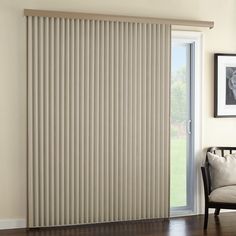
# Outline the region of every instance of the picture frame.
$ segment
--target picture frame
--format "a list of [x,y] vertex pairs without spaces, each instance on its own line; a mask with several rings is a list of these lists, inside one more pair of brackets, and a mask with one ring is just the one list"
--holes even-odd
[[214,77],[215,81],[214,86],[214,117],[236,117],[236,54],[227,54],[217,53],[215,54],[214,55]]

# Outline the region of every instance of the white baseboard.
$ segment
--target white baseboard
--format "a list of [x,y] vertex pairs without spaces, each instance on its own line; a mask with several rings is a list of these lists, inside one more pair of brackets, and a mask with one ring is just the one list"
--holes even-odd
[[26,228],[26,219],[0,219],[0,230],[7,229],[23,228]]

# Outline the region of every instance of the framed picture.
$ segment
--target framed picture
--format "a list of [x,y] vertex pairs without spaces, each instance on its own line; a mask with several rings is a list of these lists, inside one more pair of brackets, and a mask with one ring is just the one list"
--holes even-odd
[[214,116],[217,117],[236,117],[236,54],[216,54],[214,55],[215,71],[215,86],[214,90],[215,94],[215,103]]

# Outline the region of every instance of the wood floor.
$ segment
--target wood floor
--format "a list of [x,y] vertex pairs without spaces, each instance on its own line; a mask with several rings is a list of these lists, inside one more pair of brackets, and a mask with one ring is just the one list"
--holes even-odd
[[236,213],[222,213],[218,218],[214,218],[211,214],[209,218],[209,223],[208,230],[204,232],[202,228],[203,226],[203,216],[193,216],[178,218],[174,218],[168,221],[151,221],[139,222],[121,223],[101,224],[89,226],[82,226],[62,228],[29,230],[24,229],[16,230],[4,230],[0,231],[0,236],[161,236],[165,235],[172,236],[190,236],[194,235],[198,236],[205,235],[221,235],[232,236],[236,235]]

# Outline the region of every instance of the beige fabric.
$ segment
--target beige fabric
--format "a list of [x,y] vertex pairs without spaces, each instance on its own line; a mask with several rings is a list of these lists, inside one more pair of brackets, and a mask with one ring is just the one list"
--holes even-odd
[[30,227],[79,224],[168,217],[169,213],[169,106],[171,26],[163,24],[150,24],[92,20],[39,17],[28,16],[28,155],[28,198],[29,214],[28,222]]
[[212,202],[219,202],[232,203],[236,203],[236,185],[232,185],[234,186],[229,186],[218,188],[212,191],[209,197],[209,200]]
[[235,153],[230,155],[231,154],[226,155],[223,157],[217,155],[212,153],[208,152],[208,158],[210,165],[210,169],[212,185],[213,189],[219,188],[220,187],[232,185],[236,185],[236,155]]

